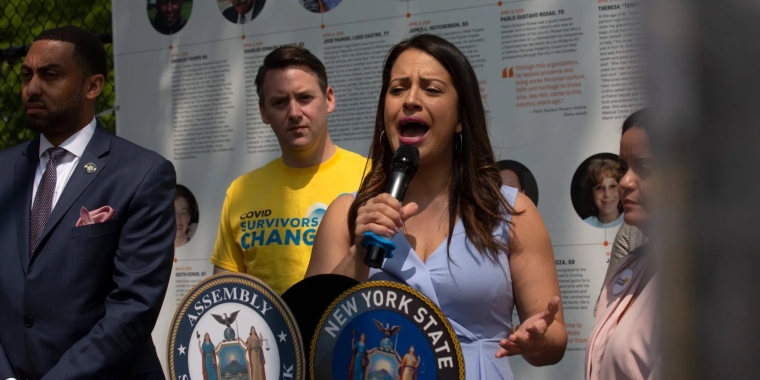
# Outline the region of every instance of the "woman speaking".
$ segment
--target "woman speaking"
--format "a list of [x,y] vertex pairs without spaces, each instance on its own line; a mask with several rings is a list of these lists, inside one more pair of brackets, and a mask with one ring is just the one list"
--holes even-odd
[[[548,232],[533,202],[514,188],[503,186],[489,140],[485,114],[475,73],[465,56],[452,44],[437,36],[422,34],[401,42],[390,50],[382,71],[382,84],[370,153],[372,167],[355,196],[345,194],[330,205],[319,227],[307,276],[325,273],[342,274],[360,280],[389,280],[406,283],[423,293],[440,307],[454,327],[463,351],[467,379],[513,379],[507,356],[521,355],[532,365],[554,364],[563,357],[567,340],[562,314],[553,252]],[[408,186],[403,205],[384,191],[387,185],[391,158],[402,143],[417,146],[420,155],[417,173]],[[386,259],[381,269],[371,269],[363,263],[365,252],[362,243],[365,231],[389,238],[397,245],[393,259]],[[510,334],[513,305],[517,308],[522,323],[516,333]]]

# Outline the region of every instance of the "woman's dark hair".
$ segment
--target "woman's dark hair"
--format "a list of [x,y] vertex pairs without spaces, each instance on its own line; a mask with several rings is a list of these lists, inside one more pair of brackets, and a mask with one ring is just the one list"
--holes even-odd
[[622,129],[622,133],[624,133],[631,128],[635,126],[639,127],[645,130],[647,130],[649,124],[650,112],[648,108],[643,108],[631,114],[623,123]]
[[385,191],[387,185],[389,168],[393,152],[385,134],[381,135],[385,128],[384,116],[385,102],[390,82],[392,69],[399,56],[405,51],[414,49],[429,55],[438,61],[450,75],[458,97],[458,114],[462,126],[461,139],[454,136],[452,170],[449,186],[449,225],[447,251],[450,245],[457,216],[461,217],[468,238],[479,251],[495,259],[502,253],[508,252],[508,244],[492,236],[494,229],[501,223],[508,223],[507,216],[517,214],[501,194],[501,177],[495,161],[488,133],[486,118],[476,75],[465,55],[451,43],[440,37],[427,34],[420,34],[405,40],[391,48],[385,61],[382,73],[382,86],[378,103],[373,137],[370,148],[371,170],[364,180],[348,212],[348,224],[350,235],[353,242],[358,208],[372,198]]
[[187,202],[190,216],[190,222],[187,229],[186,233],[188,233],[190,229],[190,225],[198,222],[198,205],[196,200],[194,196],[186,186],[180,184],[176,184],[176,192],[175,199],[180,197],[184,198]]

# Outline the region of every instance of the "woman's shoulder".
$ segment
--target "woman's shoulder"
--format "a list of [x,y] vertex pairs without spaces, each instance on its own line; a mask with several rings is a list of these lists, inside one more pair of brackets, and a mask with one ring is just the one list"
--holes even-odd
[[332,201],[328,208],[330,207],[335,208],[348,208],[353,202],[357,193],[353,193],[344,193],[340,195]]
[[[524,216],[527,214],[537,214],[538,210],[532,200],[524,193],[519,191],[515,188],[504,185],[501,188],[502,195],[516,215],[514,216]],[[507,221],[512,219],[511,215],[507,215]]]
[[340,195],[331,202],[327,208],[323,217],[322,221],[328,223],[344,223],[348,215],[351,206],[355,198],[354,194],[346,193]]
[[502,185],[500,189],[500,191],[502,195],[506,200],[511,207],[515,207],[516,201],[517,203],[517,198],[519,193],[517,189],[506,185]]
[[[502,196],[506,201],[510,209],[518,212],[518,206],[524,202],[520,198],[521,193],[515,188],[503,184],[500,188],[500,192]],[[508,224],[512,222],[512,214],[507,211],[509,210],[502,210],[503,215],[507,224],[501,227],[506,227],[508,230]]]

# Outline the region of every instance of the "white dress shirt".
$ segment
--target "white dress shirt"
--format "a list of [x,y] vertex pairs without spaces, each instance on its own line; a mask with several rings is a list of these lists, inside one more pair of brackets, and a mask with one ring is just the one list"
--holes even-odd
[[[94,119],[85,127],[71,136],[58,146],[65,149],[67,152],[58,164],[56,174],[56,183],[51,210],[54,208],[61,194],[72,174],[77,167],[86,147],[94,134],[96,126],[96,120]],[[53,146],[44,136],[40,134],[39,163],[35,175],[32,197],[32,206],[40,183],[50,157],[46,150],[53,147]]]
[[[250,22],[255,8],[255,0],[251,8],[248,12],[244,14],[245,18],[243,22],[243,24]],[[239,13],[236,22],[237,24],[241,24],[241,16]]]

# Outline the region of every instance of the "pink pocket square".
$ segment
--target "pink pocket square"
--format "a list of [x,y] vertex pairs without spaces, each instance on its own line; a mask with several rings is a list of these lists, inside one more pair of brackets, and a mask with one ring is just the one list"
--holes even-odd
[[88,211],[85,207],[82,207],[80,211],[80,219],[77,221],[76,226],[77,227],[109,221],[113,219],[115,215],[115,210],[108,206],[104,206],[92,211]]

